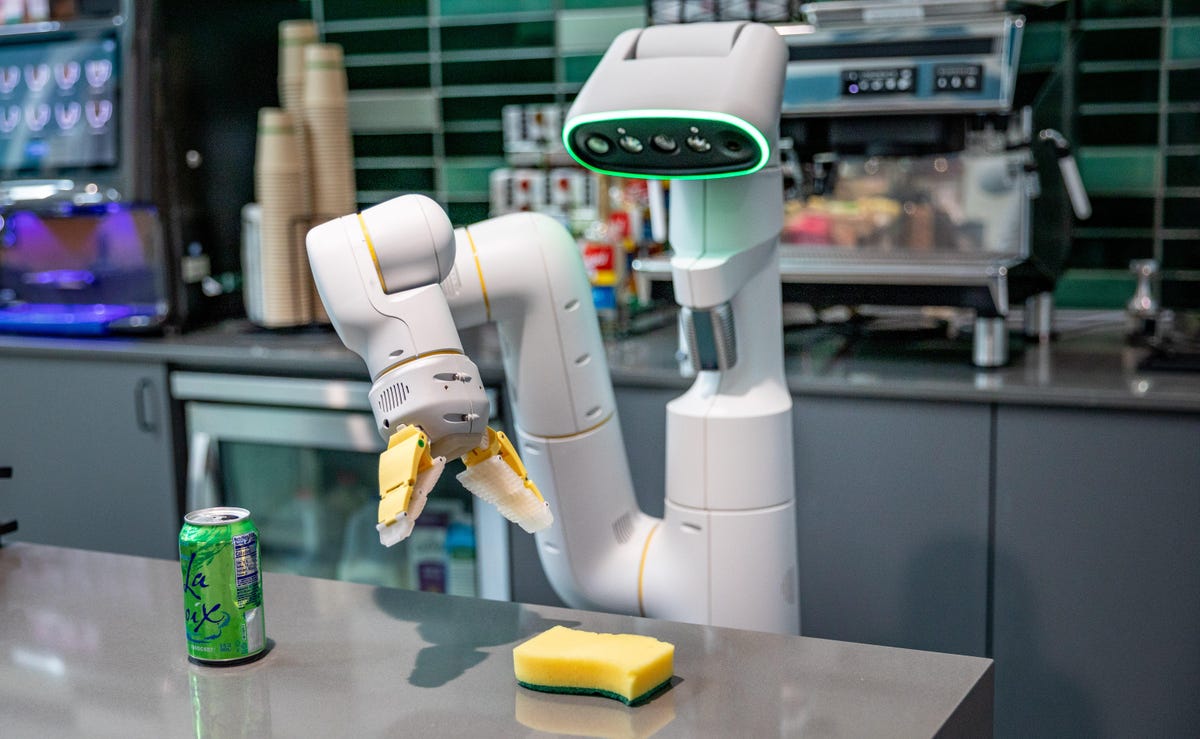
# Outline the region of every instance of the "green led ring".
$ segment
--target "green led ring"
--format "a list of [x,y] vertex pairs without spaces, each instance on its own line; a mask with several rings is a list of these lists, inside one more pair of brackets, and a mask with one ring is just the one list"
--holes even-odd
[[[646,109],[584,114],[575,117],[563,130],[562,136],[565,149],[572,158],[583,167],[600,174],[641,179],[665,179],[688,180],[715,179],[749,175],[762,169],[770,159],[770,146],[765,137],[757,128],[745,120],[732,115],[717,112],[688,110]],[[635,119],[651,119],[656,118],[680,118],[713,121],[730,125],[743,131],[760,147],[761,156],[758,162],[750,169],[729,172],[691,175],[658,175],[610,171],[589,164],[576,155],[570,141],[571,134],[582,125],[591,123]]]

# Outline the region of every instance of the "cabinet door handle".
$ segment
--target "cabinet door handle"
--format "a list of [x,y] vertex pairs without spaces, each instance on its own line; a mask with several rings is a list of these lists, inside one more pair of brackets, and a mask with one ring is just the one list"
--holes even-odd
[[159,430],[158,417],[158,410],[153,381],[147,378],[140,378],[135,387],[134,394],[136,421],[139,430],[149,433],[153,433]]

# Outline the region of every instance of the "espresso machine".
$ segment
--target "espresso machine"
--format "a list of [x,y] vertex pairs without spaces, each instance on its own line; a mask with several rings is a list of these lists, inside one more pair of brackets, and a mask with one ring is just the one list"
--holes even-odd
[[801,6],[806,24],[777,27],[790,48],[781,128],[791,147],[783,152],[792,172],[782,238],[781,267],[785,300],[821,306],[912,306],[950,308],[973,314],[973,362],[980,367],[1001,366],[1009,360],[1006,320],[1014,306],[1025,305],[1025,335],[1046,339],[1051,334],[1052,292],[1065,260],[1066,239],[1045,239],[1045,249],[1033,238],[1033,204],[1042,187],[1036,153],[1058,163],[1053,180],[1061,179],[1076,216],[1084,219],[1091,212],[1067,140],[1054,129],[1036,130],[1030,107],[1013,105],[1024,18],[1006,11],[1004,2],[876,2],[824,2]]
[[148,0],[90,0],[86,2],[56,3],[18,23],[0,26],[0,332],[83,335],[156,330],[182,325],[208,271],[208,258],[188,228],[194,217],[172,164],[186,170],[184,159],[171,154],[171,127],[163,88],[164,62],[158,50],[158,4]]

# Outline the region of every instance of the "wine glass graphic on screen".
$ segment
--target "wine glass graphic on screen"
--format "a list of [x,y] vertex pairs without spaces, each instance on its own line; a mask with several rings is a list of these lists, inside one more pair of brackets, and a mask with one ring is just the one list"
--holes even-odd
[[41,91],[50,80],[51,72],[49,64],[43,64],[26,65],[24,68],[25,81],[30,90],[36,93]]
[[111,117],[113,108],[111,101],[107,100],[90,100],[85,106],[85,115],[90,126],[94,129],[100,129],[108,122]]
[[77,101],[71,101],[68,103],[57,103],[55,106],[55,117],[59,128],[64,131],[69,131],[74,128],[82,116],[82,107]]
[[56,63],[54,66],[54,78],[57,85],[62,91],[68,91],[72,89],[79,80],[81,75],[81,67],[78,61],[70,60],[64,63]]
[[0,132],[5,133],[11,133],[20,124],[22,113],[20,106],[13,105],[5,109],[0,109]]
[[36,132],[41,131],[50,120],[51,113],[49,105],[44,103],[31,105],[26,107],[25,112],[25,122],[27,127],[32,131]]
[[19,85],[21,78],[21,74],[20,69],[16,66],[9,66],[7,67],[0,67],[0,94],[9,94]]
[[88,60],[85,64],[85,72],[89,86],[96,89],[102,88],[108,81],[112,74],[112,61],[105,59],[96,59],[94,60]]

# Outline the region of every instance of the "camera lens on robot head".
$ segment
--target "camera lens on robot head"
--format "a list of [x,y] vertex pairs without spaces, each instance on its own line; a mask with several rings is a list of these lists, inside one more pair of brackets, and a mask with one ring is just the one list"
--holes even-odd
[[698,134],[693,134],[687,138],[686,142],[689,148],[696,152],[701,153],[709,151],[711,148],[711,144],[708,139]]
[[678,148],[678,144],[674,137],[664,134],[656,134],[651,140],[652,146],[656,149],[664,153],[674,153]]
[[609,140],[604,137],[597,134],[593,134],[586,139],[585,144],[588,150],[597,155],[603,155],[608,153],[611,149],[611,144]]
[[644,146],[641,140],[631,135],[625,134],[619,140],[620,146],[629,153],[642,153]]

